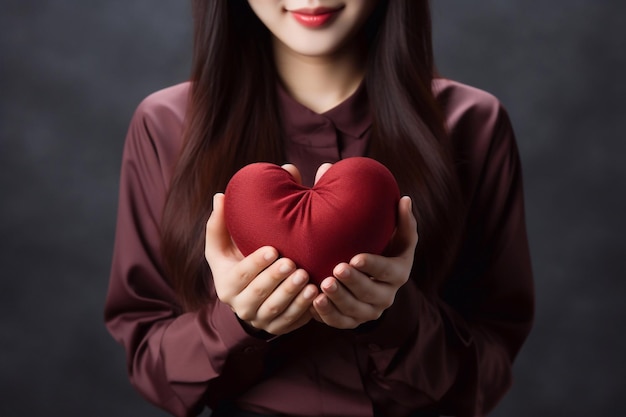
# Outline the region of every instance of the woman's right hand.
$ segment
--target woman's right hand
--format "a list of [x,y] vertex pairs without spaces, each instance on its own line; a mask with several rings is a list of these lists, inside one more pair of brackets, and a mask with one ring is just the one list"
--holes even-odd
[[239,318],[253,328],[277,335],[288,333],[306,324],[312,317],[309,310],[318,292],[317,286],[308,283],[308,275],[304,270],[296,269],[294,262],[285,258],[281,258],[274,247],[262,247],[245,258],[233,242],[225,224],[224,215],[224,194],[216,194],[213,199],[213,211],[206,224],[205,257],[211,269],[218,298],[229,306]]

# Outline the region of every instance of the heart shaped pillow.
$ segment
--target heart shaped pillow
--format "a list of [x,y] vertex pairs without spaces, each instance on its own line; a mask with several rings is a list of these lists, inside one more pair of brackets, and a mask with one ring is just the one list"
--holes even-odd
[[342,160],[331,166],[312,188],[297,183],[292,175],[277,165],[266,163],[255,163],[244,167],[231,178],[225,192],[225,220],[232,239],[245,257],[262,246],[274,246],[281,255],[294,261],[298,267],[308,271],[311,282],[318,284],[332,273],[334,267],[341,262],[347,262],[355,255],[361,253],[380,254],[388,244],[396,225],[397,207],[400,196],[398,186],[391,172],[379,162],[366,157],[355,157]]

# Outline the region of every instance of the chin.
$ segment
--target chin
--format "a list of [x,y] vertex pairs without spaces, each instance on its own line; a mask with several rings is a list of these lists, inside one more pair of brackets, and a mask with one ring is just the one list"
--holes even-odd
[[341,43],[337,42],[336,37],[332,36],[304,36],[298,39],[291,39],[287,42],[281,41],[286,49],[291,51],[299,55],[310,57],[321,57],[333,55],[341,49]]

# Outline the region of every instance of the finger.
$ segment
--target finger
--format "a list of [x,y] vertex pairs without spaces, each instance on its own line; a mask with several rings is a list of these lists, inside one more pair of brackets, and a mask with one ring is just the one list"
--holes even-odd
[[328,295],[323,293],[317,296],[313,302],[313,306],[321,322],[333,327],[341,329],[349,329],[356,328],[359,324],[351,317],[343,315],[335,306],[329,298]]
[[[258,320],[258,312],[259,308],[281,283],[295,271],[295,264],[289,259],[283,258],[275,262],[262,271],[259,271],[252,268],[240,275],[244,281],[246,280],[250,283],[241,290],[234,303],[235,310],[241,319],[247,321]],[[249,279],[250,275],[253,279]]]
[[[353,318],[356,322],[360,323],[372,320],[377,319],[380,315],[378,306],[373,306],[374,302],[370,303],[367,302],[355,294],[343,285],[342,286],[335,277],[325,279],[321,284],[320,287],[323,292],[330,300],[341,315]],[[376,297],[370,293],[369,297],[378,303]],[[368,277],[362,276],[366,280],[371,281]],[[380,294],[377,296],[380,298]]]
[[279,286],[268,296],[259,309],[257,316],[259,320],[263,320],[268,321],[272,320],[283,313],[289,306],[303,289],[308,281],[308,276],[304,270],[296,270],[288,278],[281,282]]
[[[346,263],[343,263],[336,266],[332,273],[340,282],[342,287],[349,291],[358,301],[377,307],[388,308],[393,303],[394,293],[394,288],[385,279],[390,280],[385,275],[380,279],[373,279],[370,276]],[[341,311],[348,314],[345,309],[341,307],[335,299],[331,297]]]
[[277,335],[281,335],[289,333],[303,326],[310,321],[312,317],[308,310],[305,310],[295,321],[291,322],[287,325],[277,322],[273,322],[267,326],[267,332],[271,334]]
[[417,221],[413,212],[413,206],[411,198],[408,196],[404,196],[399,203],[399,219],[398,226],[401,231],[400,235],[402,240],[407,241],[407,250],[412,254],[417,246],[419,238],[417,229],[418,229]]
[[251,254],[241,260],[234,268],[235,275],[241,276],[246,282],[250,282],[269,267],[278,264],[275,262],[279,256],[278,252],[275,248],[268,246],[257,249]]
[[277,334],[282,334],[293,330],[300,327],[310,320],[312,316],[309,311],[312,305],[314,299],[318,293],[317,287],[314,285],[308,285],[302,289],[281,314],[271,321],[267,328],[270,333]]
[[291,164],[285,164],[281,166],[284,170],[285,170],[291,174],[294,179],[298,184],[302,184],[302,178],[300,173],[298,169],[295,165]]
[[241,294],[258,275],[264,271],[278,259],[278,252],[273,247],[262,247],[248,256],[239,261],[238,260],[227,262],[225,267],[223,261],[216,261],[217,267],[214,273],[214,280],[216,289],[221,300],[228,303],[237,310],[245,300],[242,301]]
[[317,311],[313,305],[309,308],[309,313],[310,313],[313,319],[319,322],[323,322]]
[[367,276],[378,284],[387,284],[394,287],[398,287],[408,280],[409,275],[412,263],[412,259],[407,259],[396,257],[394,258],[370,254],[359,254],[350,260],[349,265]]
[[231,238],[225,223],[223,206],[224,208],[224,194],[218,193],[213,196],[213,209],[206,224],[205,247],[205,253],[208,259],[210,254],[217,252],[220,253],[226,251],[232,244]]
[[405,196],[400,199],[398,206],[398,220],[396,230],[392,239],[385,252],[387,254],[391,256],[408,256],[412,258],[418,242],[417,223],[412,210],[412,202],[409,196]]
[[324,163],[317,169],[315,177],[314,184],[318,182],[318,181],[328,170],[332,165],[331,163]]

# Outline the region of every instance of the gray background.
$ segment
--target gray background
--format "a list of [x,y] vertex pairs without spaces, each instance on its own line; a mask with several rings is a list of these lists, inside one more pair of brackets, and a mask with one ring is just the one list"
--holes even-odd
[[[122,351],[103,330],[102,313],[113,237],[119,164],[124,135],[134,107],[147,93],[186,79],[189,67],[190,25],[188,1],[119,0],[97,1],[61,0],[5,0],[0,3],[0,274],[0,416],[163,416],[162,412],[145,403],[131,388],[126,378]],[[528,222],[537,288],[537,322],[516,364],[516,384],[492,416],[625,416],[626,406],[618,397],[623,393],[626,309],[623,305],[626,248],[623,237],[626,210],[625,82],[626,1],[620,0],[478,0],[470,1],[434,0],[435,38],[439,67],[444,74],[495,93],[508,108],[515,125],[524,164]]]

